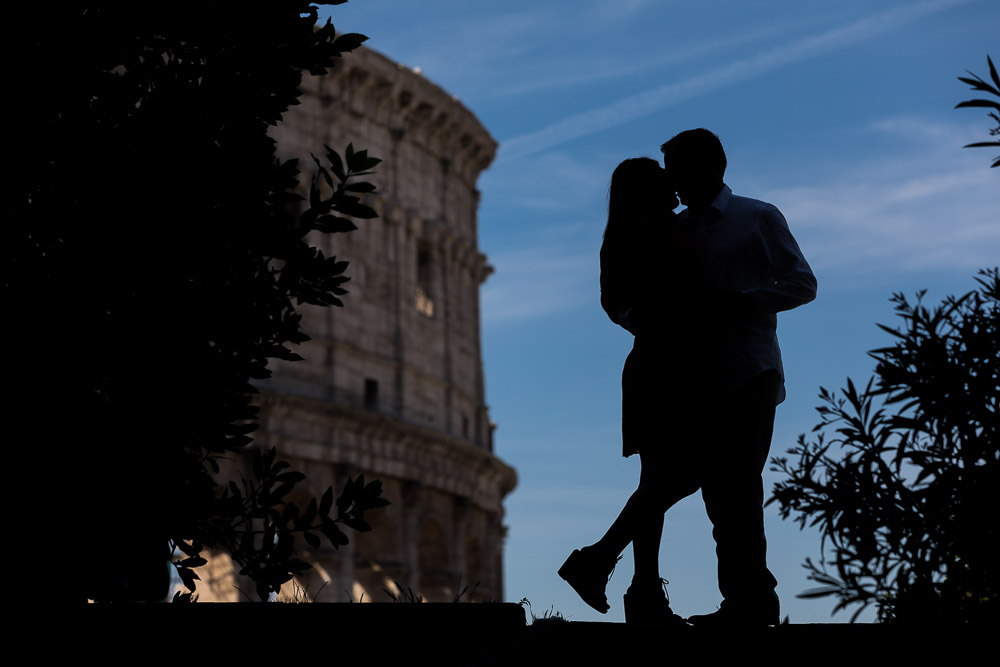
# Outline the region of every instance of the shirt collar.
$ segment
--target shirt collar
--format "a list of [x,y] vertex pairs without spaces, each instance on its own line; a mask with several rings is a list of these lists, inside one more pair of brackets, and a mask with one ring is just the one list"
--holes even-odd
[[732,191],[730,187],[724,184],[717,196],[700,216],[696,216],[691,213],[690,209],[686,209],[679,214],[679,218],[683,220],[689,219],[698,222],[705,222],[716,221],[722,218],[729,203],[732,195]]
[[724,184],[722,188],[717,196],[710,205],[709,208],[718,212],[718,217],[720,217],[724,214],[732,195],[732,191],[730,187]]

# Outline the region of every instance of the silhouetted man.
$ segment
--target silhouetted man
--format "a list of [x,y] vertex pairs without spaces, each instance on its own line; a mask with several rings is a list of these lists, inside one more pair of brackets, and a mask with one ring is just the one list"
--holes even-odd
[[694,430],[698,451],[698,476],[717,547],[719,587],[724,599],[718,611],[687,619],[694,625],[770,625],[779,622],[779,604],[775,589],[777,582],[766,566],[766,541],[764,536],[762,471],[768,456],[776,407],[784,398],[782,363],[776,335],[776,314],[814,300],[817,283],[781,213],[772,204],[734,195],[723,179],[727,160],[719,138],[704,128],[681,132],[661,146],[667,175],[676,183],[678,197],[687,208],[678,215],[684,241],[697,259],[705,296],[703,308],[692,316],[702,347],[706,395]]

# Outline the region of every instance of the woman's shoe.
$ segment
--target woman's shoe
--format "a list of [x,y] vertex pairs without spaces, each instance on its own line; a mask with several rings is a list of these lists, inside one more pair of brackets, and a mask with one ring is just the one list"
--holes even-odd
[[580,550],[574,550],[558,571],[559,576],[565,580],[574,589],[584,602],[600,613],[605,614],[610,608],[606,597],[605,588],[617,562],[618,558],[614,559],[610,565],[600,562],[589,554],[586,549]]
[[623,598],[625,617],[626,623],[634,624],[638,623],[671,626],[682,626],[687,625],[685,619],[673,612],[669,604],[669,599],[666,593],[666,580],[661,580],[662,587],[636,589],[634,586],[630,586]]

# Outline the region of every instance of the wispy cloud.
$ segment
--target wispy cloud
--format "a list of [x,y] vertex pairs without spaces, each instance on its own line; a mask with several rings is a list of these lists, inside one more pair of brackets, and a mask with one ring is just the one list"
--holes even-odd
[[663,50],[639,59],[631,51],[624,54],[609,51],[582,63],[577,52],[563,59],[548,60],[534,65],[531,76],[521,76],[516,80],[495,88],[493,92],[482,97],[512,97],[536,92],[572,88],[640,75],[738,48],[743,45],[771,38],[795,30],[799,23],[771,24],[759,29],[749,30],[741,34],[679,45],[672,50]]
[[597,266],[598,260],[597,249],[570,248],[557,244],[498,254],[490,259],[499,272],[485,284],[482,293],[484,319],[487,325],[494,325],[540,318],[558,312],[593,303],[599,291]]
[[[467,81],[471,84],[478,80],[493,80],[492,76],[484,77],[483,68],[543,48],[550,26],[558,23],[559,14],[555,9],[541,5],[531,9],[507,10],[502,7],[482,13],[450,13],[420,19],[418,31],[410,25],[382,37],[387,44],[399,43],[390,56],[403,60],[407,66],[419,67],[432,80],[441,82],[454,80]],[[453,90],[468,96],[468,86],[461,85]],[[378,40],[373,40],[370,46],[377,49],[381,46]]]
[[[491,168],[480,180],[480,187],[484,194],[484,206],[503,209],[506,213],[510,208],[553,211],[563,215],[576,216],[595,212],[601,218],[610,181],[610,173],[619,158],[611,155],[586,161],[560,151],[553,151],[533,159],[531,170],[519,164],[501,164]],[[511,193],[516,193],[516,197],[511,197]]]
[[598,0],[591,6],[591,11],[596,18],[607,21],[610,20],[625,20],[631,18],[636,14],[655,4],[655,0]]
[[876,123],[869,129],[874,135],[889,135],[899,141],[887,157],[857,161],[844,174],[818,176],[822,183],[766,190],[757,195],[774,203],[783,211],[814,268],[829,271],[863,271],[949,269],[971,270],[996,264],[1000,251],[1000,226],[997,222],[996,201],[997,175],[979,155],[960,148],[973,131],[970,127],[911,118],[894,118]]
[[594,307],[599,291],[599,250],[603,231],[606,199],[611,160],[582,161],[562,152],[554,151],[537,158],[533,169],[527,170],[510,165],[491,170],[481,183],[484,193],[484,205],[499,222],[509,216],[539,216],[546,223],[512,234],[495,228],[505,229],[502,224],[492,225],[490,219],[482,222],[484,247],[497,271],[484,285],[482,294],[484,319],[490,325],[537,319],[582,306]]
[[969,0],[924,0],[885,11],[796,41],[785,45],[682,80],[626,97],[614,103],[571,116],[539,130],[502,141],[498,161],[519,159],[540,152],[569,141],[614,127],[678,103],[802,60],[873,38],[919,19],[973,1]]

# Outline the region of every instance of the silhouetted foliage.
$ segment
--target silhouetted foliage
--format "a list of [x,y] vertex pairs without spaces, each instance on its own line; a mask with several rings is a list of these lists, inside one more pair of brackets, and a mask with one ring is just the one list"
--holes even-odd
[[874,605],[881,621],[954,623],[995,621],[1000,615],[1000,536],[995,510],[1000,506],[1000,296],[1000,270],[981,271],[978,289],[929,309],[921,304],[922,291],[913,305],[901,293],[892,296],[903,325],[896,329],[878,325],[897,339],[893,345],[869,353],[879,362],[874,377],[860,390],[849,378],[840,396],[821,388],[819,435],[813,441],[802,435],[789,453],[793,458],[774,458],[772,467],[789,478],[777,484],[770,502],[777,502],[783,519],[794,514],[800,526],[818,526],[833,558],[805,562],[811,579],[824,585],[799,597],[837,596],[835,611],[855,604],[860,605],[852,620],[867,606]]
[[26,348],[13,354],[8,386],[18,391],[10,410],[26,433],[18,445],[27,466],[45,469],[40,532],[31,548],[50,553],[52,571],[68,572],[54,595],[72,600],[160,599],[165,593],[169,544],[185,555],[173,564],[192,591],[204,546],[226,548],[265,598],[307,565],[291,557],[294,531],[315,548],[322,533],[335,547],[348,542],[338,524],[365,531],[364,511],[386,505],[379,482],[351,481],[335,504],[332,488],[302,510],[284,499],[301,478],[270,452],[254,454],[252,479],[217,487],[218,458],[247,448],[257,427],[251,381],[268,378],[268,359],[299,359],[287,344],[304,342],[297,305],[341,306],[347,262],[328,257],[306,239],[309,232],[346,232],[356,228],[350,219],[377,217],[358,197],[376,188],[358,180],[380,161],[348,146],[343,158],[328,146],[305,201],[297,193],[297,161],[280,161],[266,132],[298,98],[302,73],[322,74],[367,38],[356,33],[337,36],[331,23],[316,29],[317,9],[305,0],[250,5],[234,1],[141,3],[105,0],[26,5],[19,25],[21,53],[11,87],[23,109],[14,132],[13,212],[5,224],[3,246],[8,315]]
[[[997,100],[981,99],[976,99],[964,101],[957,104],[955,108],[972,107],[988,108],[993,109],[988,115],[996,122],[996,127],[989,129],[989,136],[1000,137],[1000,77],[990,57],[987,56],[992,85],[973,73],[969,72],[971,78],[965,77],[957,77],[961,81],[969,85],[975,90],[986,92],[998,98]],[[979,142],[969,144],[964,147],[1000,147],[1000,140]],[[1000,156],[996,156],[990,167],[1000,167]]]

